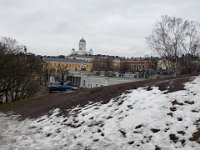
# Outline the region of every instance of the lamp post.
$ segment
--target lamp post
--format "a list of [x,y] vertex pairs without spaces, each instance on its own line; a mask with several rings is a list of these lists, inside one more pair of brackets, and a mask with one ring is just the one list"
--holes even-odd
[[26,46],[25,46],[23,46],[24,50],[25,58],[26,60],[27,48]]
[[176,43],[172,44],[174,45],[175,59],[175,76],[177,76],[177,47]]

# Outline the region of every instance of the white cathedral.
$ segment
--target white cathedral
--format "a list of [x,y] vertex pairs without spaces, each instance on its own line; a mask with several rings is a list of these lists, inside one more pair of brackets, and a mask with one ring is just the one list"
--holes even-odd
[[76,51],[73,47],[71,54],[74,55],[92,55],[93,54],[93,50],[91,49],[88,51],[86,51],[86,42],[83,38],[82,36],[82,38],[79,42],[79,50]]

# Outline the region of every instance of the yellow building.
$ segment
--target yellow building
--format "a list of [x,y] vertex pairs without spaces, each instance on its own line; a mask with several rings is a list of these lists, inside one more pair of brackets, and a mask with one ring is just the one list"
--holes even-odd
[[120,69],[122,66],[123,61],[122,61],[118,58],[114,59],[112,61],[112,69],[115,73],[116,72],[120,71]]
[[48,69],[57,72],[60,70],[71,71],[82,71],[80,70],[91,71],[92,69],[92,63],[87,62],[82,60],[74,59],[70,59],[54,57],[45,57],[42,59],[46,62],[47,66]]

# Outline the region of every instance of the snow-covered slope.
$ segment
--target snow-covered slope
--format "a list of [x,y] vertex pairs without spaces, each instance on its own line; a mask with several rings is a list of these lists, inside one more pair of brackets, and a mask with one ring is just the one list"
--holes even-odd
[[52,110],[52,116],[43,116],[35,120],[31,119],[27,119],[22,121],[18,121],[16,116],[7,117],[6,114],[0,114],[0,149],[4,150],[11,149],[27,150],[28,149],[46,149],[50,150],[59,149],[72,149],[76,150],[89,149],[127,150],[138,149],[150,150],[159,149],[169,150],[174,149],[182,149],[186,150],[193,149],[200,149],[200,145],[193,135],[200,127],[200,77],[196,77],[193,81],[185,84],[185,90],[169,93],[165,91],[161,91],[156,87],[150,88],[139,88],[135,90],[130,90],[127,94],[123,94],[119,97],[112,99],[109,103],[105,104],[98,103],[90,104],[83,108],[77,107],[70,111],[69,117],[64,117],[59,115],[59,109]]

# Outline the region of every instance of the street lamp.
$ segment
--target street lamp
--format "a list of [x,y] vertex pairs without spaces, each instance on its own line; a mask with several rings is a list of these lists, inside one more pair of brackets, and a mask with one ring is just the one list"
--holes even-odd
[[25,46],[23,46],[24,50],[25,58],[26,60],[27,48],[26,46]]
[[173,43],[175,55],[175,76],[177,76],[177,68],[178,70],[177,63],[178,63],[177,58],[177,44],[175,42]]

